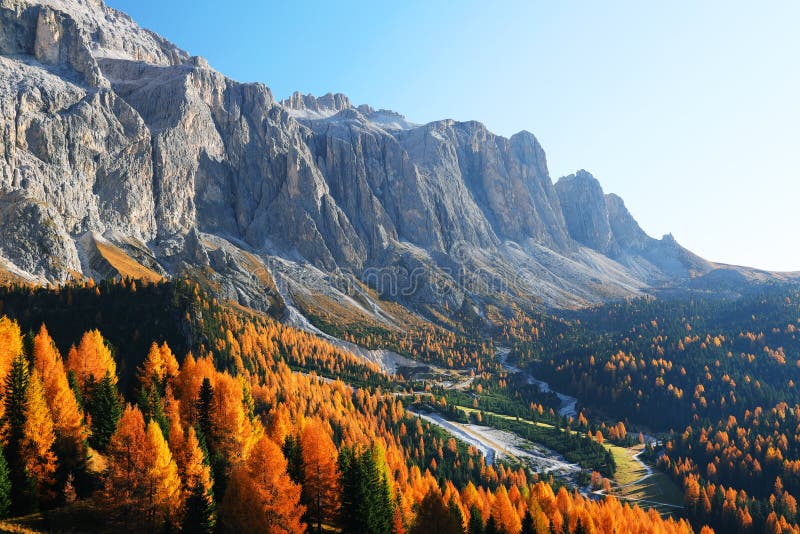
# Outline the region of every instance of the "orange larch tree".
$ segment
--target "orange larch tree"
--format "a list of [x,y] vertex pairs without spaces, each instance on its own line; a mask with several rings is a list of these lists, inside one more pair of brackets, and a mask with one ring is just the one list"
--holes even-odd
[[164,525],[178,522],[181,493],[181,485],[176,465],[157,423],[153,420],[146,426],[141,412],[138,408],[129,405],[125,409],[106,450],[108,466],[105,473],[103,500],[114,520],[121,526],[140,525],[146,523],[148,532],[159,531]]
[[306,508],[300,503],[300,486],[292,482],[286,471],[287,462],[278,446],[266,436],[262,436],[253,446],[248,458],[233,468],[220,511],[220,521],[224,530],[232,532],[264,532],[274,534],[292,534],[305,531],[301,520]]
[[211,387],[215,387],[217,373],[211,358],[205,357],[196,358],[190,353],[184,358],[177,377],[174,381],[172,390],[175,396],[181,401],[180,406],[181,420],[183,425],[190,426],[198,422],[197,405],[199,392],[204,379],[208,377]]
[[308,510],[307,516],[310,524],[316,527],[317,532],[321,532],[323,524],[333,524],[340,506],[340,490],[337,461],[338,457],[337,450],[328,432],[319,419],[308,419],[303,429],[300,441],[302,449],[303,469],[303,476],[302,499]]
[[56,457],[52,448],[55,439],[54,424],[46,403],[41,379],[37,371],[31,374],[26,394],[25,411],[25,420],[21,448],[21,452],[26,472],[36,486],[36,493],[41,497],[48,498],[52,497],[52,487],[54,483],[54,474],[56,470]]
[[142,414],[138,408],[128,404],[106,449],[106,457],[108,464],[105,474],[103,499],[114,519],[122,523],[140,518],[141,510],[145,510],[149,488],[147,473],[149,469],[150,447]]
[[518,533],[521,529],[521,521],[509,498],[505,486],[500,485],[494,495],[494,501],[491,508],[491,514],[498,526],[506,532],[513,533]]
[[85,385],[90,376],[96,381],[100,381],[107,373],[115,385],[117,381],[116,365],[109,348],[100,332],[96,329],[87,332],[83,335],[78,347],[70,351],[67,363],[68,369],[73,371],[81,386]]
[[33,365],[35,370],[41,377],[44,389],[45,399],[52,415],[57,441],[58,449],[63,451],[63,456],[78,456],[83,449],[87,434],[83,421],[83,417],[74,393],[69,385],[62,358],[46,328],[43,324],[39,332],[35,337],[33,345]]

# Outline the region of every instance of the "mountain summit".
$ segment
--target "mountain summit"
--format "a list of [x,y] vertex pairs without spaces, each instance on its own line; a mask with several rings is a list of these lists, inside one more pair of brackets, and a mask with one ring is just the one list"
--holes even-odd
[[418,126],[395,112],[352,105],[346,95],[295,95],[278,103],[265,85],[231,80],[98,0],[1,0],[0,5],[0,97],[3,120],[0,166],[0,266],[8,278],[53,283],[76,277],[134,276],[167,277],[189,270],[207,277],[219,295],[257,309],[308,310],[312,302],[392,325],[398,316],[386,301],[398,301],[423,315],[441,317],[470,303],[484,317],[512,303],[568,307],[639,294],[653,287],[677,285],[718,268],[667,239],[653,240],[643,232],[617,196],[604,194],[597,180],[583,170],[552,184],[543,148],[532,134],[523,131],[507,139],[492,133],[481,123],[444,120]]

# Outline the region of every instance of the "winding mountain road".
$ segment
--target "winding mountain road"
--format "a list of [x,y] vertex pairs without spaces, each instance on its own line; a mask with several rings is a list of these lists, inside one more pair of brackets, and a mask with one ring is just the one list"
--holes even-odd
[[[559,410],[559,415],[570,417],[577,417],[577,398],[552,390],[550,386],[547,382],[537,379],[531,373],[527,373],[527,379],[529,384],[536,384],[542,392],[553,392],[559,399],[561,403]],[[516,373],[524,372],[521,369],[508,363],[507,359],[510,353],[510,349],[506,347],[498,347],[495,354],[498,360],[507,372]]]

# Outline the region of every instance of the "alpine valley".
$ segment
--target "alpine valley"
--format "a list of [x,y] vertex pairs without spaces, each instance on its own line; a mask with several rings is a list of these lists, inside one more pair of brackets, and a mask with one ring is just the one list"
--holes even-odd
[[478,122],[412,123],[397,112],[353,104],[343,94],[302,95],[278,101],[263,83],[238,83],[98,0],[0,0],[0,516],[0,532],[304,532],[389,533],[800,532],[796,498],[800,498],[800,273],[777,273],[707,261],[679,245],[670,234],[656,240],[641,229],[619,196],[607,193],[585,169],[552,181],[542,146],[529,131],[502,138]]

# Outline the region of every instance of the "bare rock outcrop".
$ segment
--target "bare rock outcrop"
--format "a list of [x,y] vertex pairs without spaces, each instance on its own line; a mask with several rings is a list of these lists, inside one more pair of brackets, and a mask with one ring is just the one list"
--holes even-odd
[[71,272],[80,272],[81,267],[76,248],[74,243],[65,229],[58,214],[52,207],[24,195],[21,191],[0,195],[0,254],[20,269],[37,277],[44,278],[52,276],[63,279],[69,276]]
[[[283,300],[270,272],[276,264],[290,273],[314,272],[313,280],[355,279],[373,287],[380,295],[419,309],[460,309],[467,298],[478,311],[504,290],[512,300],[568,307],[638,293],[652,283],[676,282],[714,268],[668,239],[656,240],[644,234],[618,197],[604,195],[598,181],[583,171],[552,184],[543,148],[532,134],[523,131],[508,139],[494,134],[480,123],[444,120],[418,126],[396,112],[352,104],[344,94],[294,95],[279,103],[264,84],[233,81],[98,0],[0,0],[0,217],[0,249],[4,262],[38,280],[61,281],[82,270],[75,243],[88,234],[100,236],[159,276],[190,270],[212,277],[225,296],[259,309],[281,308]],[[322,284],[296,279],[291,287]]]

